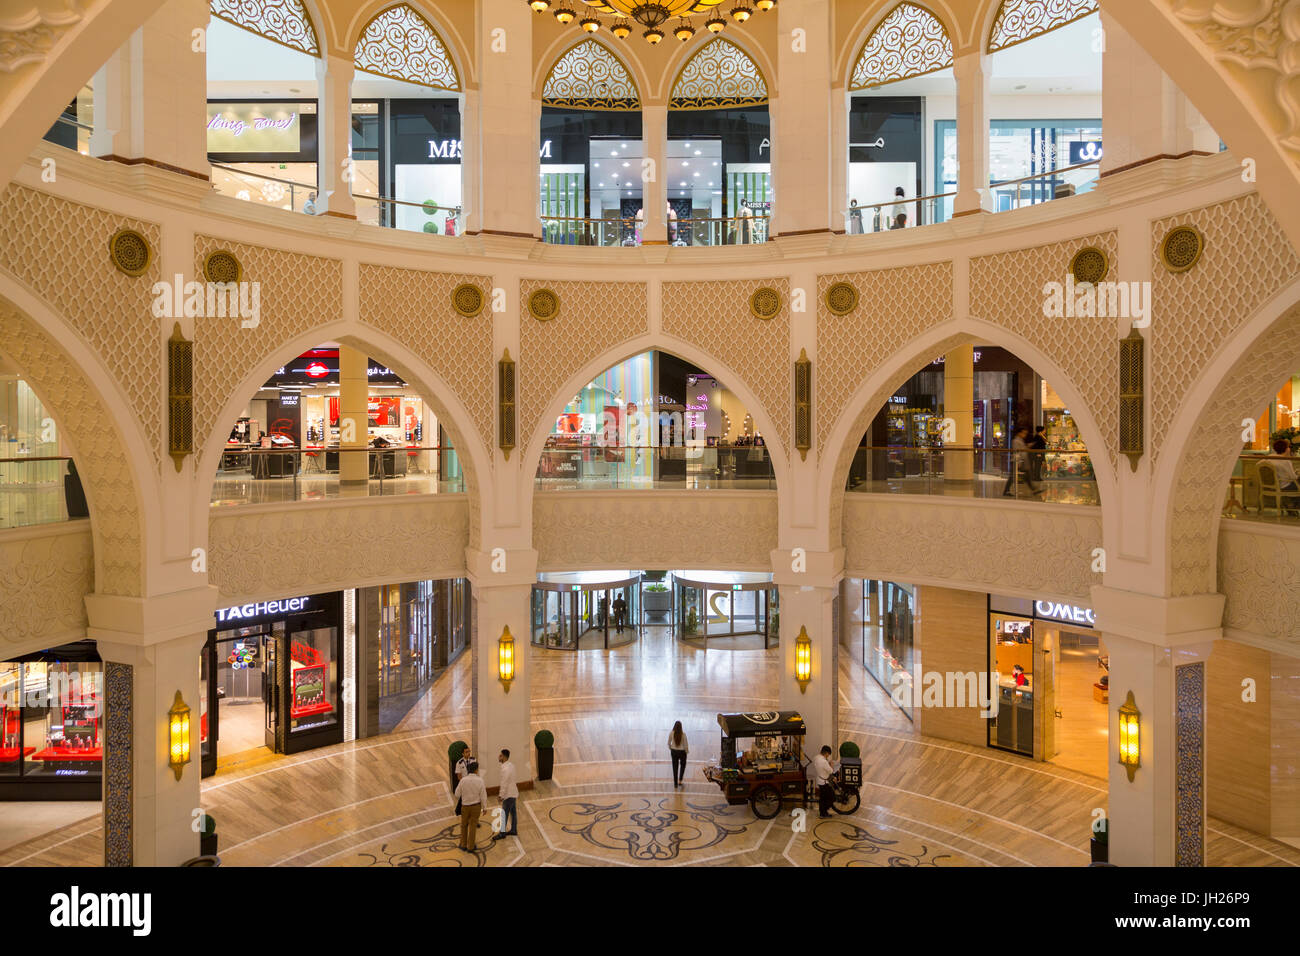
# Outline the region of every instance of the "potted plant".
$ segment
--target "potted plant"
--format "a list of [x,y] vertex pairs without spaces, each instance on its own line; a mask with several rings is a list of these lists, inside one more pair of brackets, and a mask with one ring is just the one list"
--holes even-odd
[[1091,859],[1092,863],[1108,863],[1108,818],[1103,816],[1092,823],[1092,834],[1090,843]]
[[844,741],[839,748],[839,754],[841,758],[848,758],[855,759],[860,757],[860,749],[858,745],[851,741]]
[[218,842],[216,831],[215,819],[211,814],[203,813],[203,819],[200,834],[200,855],[204,857],[216,857]]
[[554,761],[554,735],[548,730],[539,730],[533,739],[537,750],[537,780],[552,780]]
[[456,766],[464,753],[468,748],[468,744],[460,740],[456,740],[450,745],[448,750],[449,762],[449,777],[453,791],[457,785],[456,770]]
[[652,582],[645,585],[643,589],[643,608],[646,614],[657,618],[665,616],[671,611],[672,601],[672,595],[667,585],[661,582]]
[[684,627],[686,636],[692,636],[697,633],[699,624],[697,612],[695,608],[690,608],[687,612]]

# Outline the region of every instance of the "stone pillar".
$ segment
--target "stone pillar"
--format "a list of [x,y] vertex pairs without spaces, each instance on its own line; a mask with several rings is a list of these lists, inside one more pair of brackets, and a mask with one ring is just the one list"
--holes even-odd
[[368,358],[366,354],[348,346],[339,346],[340,376],[339,422],[340,434],[339,474],[341,486],[365,495],[369,475],[369,455],[362,451],[347,452],[349,448],[365,450],[368,446]]
[[[480,758],[481,771],[490,789],[499,786],[499,770],[496,758],[502,748],[510,749],[521,786],[535,777],[535,754],[530,717],[530,691],[529,670],[532,585],[536,578],[536,552],[508,551],[499,566],[508,570],[494,571],[491,553],[468,552],[473,600],[471,635],[473,660],[473,737],[471,745]],[[507,689],[499,675],[499,640],[507,626],[514,638],[515,677]],[[573,740],[565,741],[562,729],[557,733],[556,751],[572,754]]]
[[989,188],[990,59],[979,49],[955,57],[954,62],[957,100],[956,121],[957,159],[957,194],[954,200],[954,217],[992,211],[992,195]]
[[[200,653],[213,622],[216,588],[205,588],[147,599],[92,594],[86,597],[90,637],[95,640],[105,668],[104,759],[104,861],[106,866],[174,866],[199,854],[197,813],[200,809]],[[169,763],[170,743],[169,713],[178,690],[190,709],[190,759],[178,781]]]
[[1176,158],[1191,153],[1212,154],[1218,151],[1218,137],[1178,88],[1147,53],[1110,14],[1103,11],[1101,17],[1104,38],[1103,69],[1103,157],[1100,165],[1103,176],[1162,158]]
[[668,243],[667,224],[667,178],[669,174],[666,155],[667,147],[667,103],[643,103],[642,118],[643,159],[653,160],[653,166],[643,168],[639,173],[642,180],[642,207],[644,211],[644,224],[642,232],[642,243],[646,245],[662,245]]
[[352,129],[351,86],[355,70],[352,57],[329,55],[316,60],[319,103],[318,108],[318,194],[316,206],[320,214],[355,219],[356,209],[351,190],[352,178],[350,166]]
[[[974,345],[964,345],[950,348],[945,356],[944,369],[944,417],[953,421],[955,427],[953,440],[949,444],[970,448],[973,442]],[[945,451],[944,456],[944,477],[946,481],[971,481],[974,475],[974,453],[970,451]]]
[[[774,584],[779,588],[779,629],[781,669],[779,677],[779,710],[798,710],[807,722],[806,754],[813,754],[825,743],[838,753],[838,666],[839,644],[835,611],[843,563],[843,552],[805,552],[801,559],[790,550],[772,551]],[[812,640],[811,678],[802,689],[796,678],[796,642],[802,628]]]
[[468,150],[471,158],[461,162],[477,161],[479,170],[473,194],[465,192],[465,202],[480,213],[474,232],[535,239],[540,236],[538,185],[539,130],[533,86],[532,53],[533,13],[527,4],[513,0],[485,0],[480,6],[476,47],[481,79],[476,97],[466,97],[462,155]]
[[462,214],[459,225],[463,234],[477,234],[481,229],[482,211],[479,202],[481,198],[481,157],[476,126],[479,116],[479,90],[475,88],[465,90],[460,99],[461,130]]
[[842,83],[836,83],[831,90],[830,212],[830,227],[833,232],[842,233],[846,232],[846,213],[850,198],[858,198],[848,196],[848,170],[849,158],[848,133],[851,98]]
[[830,0],[784,0],[776,8],[778,22],[777,71],[779,78],[779,106],[772,114],[772,147],[774,233],[781,236],[826,232],[832,228],[833,209],[841,204],[838,193],[832,203],[831,188],[832,162],[847,163],[847,138],[842,156],[832,157],[834,147],[831,85],[832,39]]
[[[1110,861],[1120,866],[1204,866],[1205,859],[1206,810],[1205,741],[1205,696],[1207,660],[1215,640],[1221,636],[1223,595],[1162,598],[1096,585],[1092,591],[1093,605],[1109,656],[1109,792],[1108,801]],[[1139,713],[1139,766],[1130,782],[1127,769],[1118,762],[1118,710],[1131,690]]]
[[209,9],[206,0],[169,0],[94,74],[94,131],[90,138],[90,155],[130,164],[147,164],[206,180],[210,179],[205,124],[200,120],[206,115],[207,85],[205,46],[194,38],[194,31],[208,27]]

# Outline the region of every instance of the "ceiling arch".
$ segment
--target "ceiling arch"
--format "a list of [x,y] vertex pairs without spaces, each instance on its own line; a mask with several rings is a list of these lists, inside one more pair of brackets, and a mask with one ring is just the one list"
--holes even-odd
[[459,92],[462,88],[459,72],[444,40],[424,16],[407,4],[401,3],[384,9],[368,22],[357,40],[354,53],[354,64],[359,71],[437,89]]
[[769,86],[755,60],[737,44],[723,37],[715,37],[697,50],[682,66],[673,83],[668,108],[677,110],[704,109],[767,105]]
[[547,106],[602,110],[640,110],[641,100],[637,87],[629,69],[616,54],[599,41],[589,38],[576,43],[555,60],[543,84],[542,103]]
[[855,61],[849,84],[849,90],[868,89],[892,82],[939,71],[953,65],[953,45],[948,29],[929,9],[910,2],[902,2],[893,8],[867,37]]
[[1013,46],[1074,22],[1098,11],[1098,0],[1001,0],[988,37],[987,49],[990,53]]

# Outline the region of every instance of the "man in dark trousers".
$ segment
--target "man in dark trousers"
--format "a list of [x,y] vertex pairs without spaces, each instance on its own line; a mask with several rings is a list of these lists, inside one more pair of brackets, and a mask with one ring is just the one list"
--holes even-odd
[[814,780],[817,788],[819,804],[819,817],[825,818],[831,816],[830,810],[833,800],[833,790],[829,780],[837,768],[831,759],[832,749],[825,744],[812,762]]
[[615,598],[613,605],[613,611],[618,634],[621,633],[625,626],[626,622],[627,604],[621,594]]

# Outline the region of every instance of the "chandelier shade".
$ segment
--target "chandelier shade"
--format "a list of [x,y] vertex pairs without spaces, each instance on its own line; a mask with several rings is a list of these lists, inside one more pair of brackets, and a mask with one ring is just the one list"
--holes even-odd
[[723,0],[596,0],[584,0],[591,9],[613,16],[624,16],[647,28],[652,29],[659,27],[673,17],[684,17],[692,14],[710,12]]

